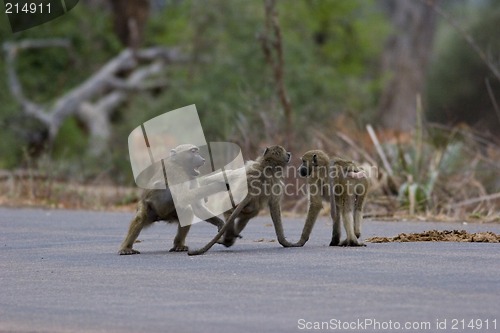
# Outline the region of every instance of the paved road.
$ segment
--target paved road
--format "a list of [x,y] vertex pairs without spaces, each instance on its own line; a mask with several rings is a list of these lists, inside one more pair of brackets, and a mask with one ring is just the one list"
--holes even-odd
[[[249,224],[241,239],[230,250],[218,245],[204,256],[190,257],[183,253],[168,253],[175,231],[175,226],[158,223],[141,234],[141,243],[135,245],[143,253],[135,256],[117,256],[117,251],[132,214],[118,213],[0,209],[0,332],[12,332],[292,332],[312,326],[317,322],[328,322],[331,332],[341,325],[352,325],[353,331],[372,331],[377,327],[362,325],[371,322],[386,328],[404,326],[408,322],[412,325],[431,325],[431,331],[437,331],[435,322],[445,320],[448,332],[454,320],[488,319],[491,333],[494,319],[500,331],[500,244],[456,243],[408,243],[370,244],[365,248],[329,248],[330,228],[326,219],[318,221],[311,238],[303,249],[286,249],[273,242],[273,230],[267,218],[259,218]],[[364,226],[364,236],[392,236],[402,232],[414,232],[437,228],[500,232],[499,224],[451,224],[418,222],[383,222],[367,221]],[[200,246],[216,232],[211,225],[201,223],[194,226],[187,242],[192,246]],[[289,240],[295,241],[300,236],[301,220],[286,219],[285,229]]]

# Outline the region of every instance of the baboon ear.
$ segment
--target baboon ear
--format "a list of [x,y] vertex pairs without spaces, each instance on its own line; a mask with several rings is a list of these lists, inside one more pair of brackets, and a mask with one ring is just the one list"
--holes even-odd
[[265,152],[264,150],[264,155],[266,155],[269,149],[269,147],[266,147]]
[[317,154],[314,154],[312,159],[313,163],[313,165],[317,165],[318,164],[317,159]]

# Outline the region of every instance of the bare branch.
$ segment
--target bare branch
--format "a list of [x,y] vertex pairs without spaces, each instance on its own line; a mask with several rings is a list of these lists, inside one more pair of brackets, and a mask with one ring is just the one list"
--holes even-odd
[[495,193],[491,194],[486,194],[476,198],[470,199],[469,199],[455,203],[449,204],[450,209],[451,208],[455,208],[465,206],[476,203],[481,202],[492,200],[495,200],[500,198],[500,193]]
[[167,80],[158,80],[153,82],[147,83],[143,83],[148,79],[162,72],[166,65],[162,60],[157,60],[157,61],[147,66],[141,68],[134,71],[125,82],[125,87],[130,88],[127,90],[141,90],[154,89],[158,88],[163,87],[167,84]]
[[164,61],[167,63],[185,63],[191,60],[190,58],[182,53],[178,48],[170,48],[154,47],[149,48],[136,51],[136,58],[141,61],[151,61],[159,59]]
[[490,83],[488,78],[485,78],[485,85],[486,83],[488,93],[493,105],[494,109],[500,123],[500,108],[497,102]]
[[[372,165],[376,165],[377,164],[375,160],[363,149],[348,136],[346,134],[336,131],[336,135],[350,146],[353,150],[357,152],[362,156],[364,157],[364,159]],[[319,130],[317,133],[321,133]]]
[[[167,82],[162,79],[150,82],[148,80],[162,72],[166,65],[173,62],[183,62],[189,60],[176,49],[170,49],[159,47],[154,47],[133,52],[129,49],[124,50],[81,84],[68,92],[53,103],[53,107],[49,108],[36,104],[26,98],[16,72],[15,63],[19,50],[57,46],[68,48],[70,44],[65,40],[56,39],[52,40],[25,40],[18,42],[5,43],[3,47],[6,52],[8,81],[11,92],[14,97],[21,105],[25,114],[40,120],[49,130],[49,141],[53,141],[57,134],[62,123],[68,116],[76,115],[86,124],[90,131],[91,137],[104,143],[104,145],[96,145],[98,151],[103,149],[110,134],[109,115],[131,95],[127,92],[155,89],[166,86]],[[129,73],[126,77],[122,79],[123,73]]]
[[56,38],[52,39],[42,39],[38,40],[34,39],[28,39],[22,40],[18,42],[10,42],[4,43],[4,49],[9,49],[14,48],[20,50],[53,47],[60,47],[70,49],[71,45],[70,41],[66,39],[61,39]]
[[112,112],[129,98],[129,91],[145,90],[147,88],[157,88],[166,85],[166,80],[162,86],[159,81],[155,86],[143,83],[148,78],[161,72],[165,65],[162,61],[158,61],[150,65],[138,69],[131,74],[129,78],[125,80],[117,79],[113,77],[108,79],[111,85],[115,90],[101,98],[95,103],[86,102],[82,103],[77,113],[78,118],[85,123],[89,129],[91,136],[90,154],[98,155],[105,151],[106,145],[111,133],[110,130],[109,117]]
[[460,34],[476,53],[484,63],[490,70],[500,82],[500,70],[491,62],[489,58],[486,54],[478,45],[475,41],[473,37],[450,15],[446,13],[443,9],[432,0],[419,0],[422,2],[433,8],[433,10],[437,13],[444,19]]
[[50,126],[51,120],[50,114],[47,114],[45,108],[37,104],[26,98],[20,81],[16,72],[16,62],[17,56],[20,50],[34,49],[38,48],[57,47],[70,48],[70,44],[68,40],[62,39],[50,39],[46,40],[25,40],[15,43],[12,42],[8,43],[4,43],[3,48],[6,54],[6,64],[9,88],[13,96],[20,104],[26,114],[39,120],[47,126]]
[[108,78],[113,76],[120,71],[130,70],[137,66],[137,64],[130,50],[127,49],[123,51],[116,57],[107,63],[103,68],[93,75],[82,84],[72,90],[56,101],[55,105],[51,112],[52,116],[52,121],[49,129],[50,137],[55,138],[59,128],[64,119],[68,116],[75,113],[83,102],[90,100],[95,96],[105,91],[109,88]]
[[376,150],[380,157],[383,163],[385,170],[387,171],[388,175],[392,177],[394,173],[385,153],[372,126],[369,123],[366,127],[370,137],[372,140],[375,146]]

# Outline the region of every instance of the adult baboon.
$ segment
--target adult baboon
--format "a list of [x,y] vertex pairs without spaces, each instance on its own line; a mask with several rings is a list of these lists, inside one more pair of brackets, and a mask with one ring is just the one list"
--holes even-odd
[[[178,209],[187,209],[183,214],[191,214],[191,221],[194,215],[201,217],[213,216],[205,220],[216,226],[220,230],[225,223],[209,211],[202,203],[202,199],[214,193],[226,190],[226,183],[213,183],[199,188],[196,178],[199,174],[199,168],[204,165],[205,160],[199,153],[199,148],[190,144],[183,144],[170,151],[170,157],[165,160],[165,169],[168,170],[168,174],[173,176],[171,180],[167,180],[167,189],[151,189],[145,190],[138,204],[136,215],[130,224],[127,235],[121,246],[118,254],[123,255],[140,254],[132,246],[143,228],[149,226],[154,222],[161,220],[172,223],[179,223],[173,246],[169,252],[179,252],[188,250],[185,240],[191,225],[181,226],[179,222]],[[181,202],[190,203],[190,207],[175,207],[169,186],[178,185],[186,187],[182,193]]]
[[[297,244],[301,246],[307,242],[322,206],[322,200],[330,201],[331,206],[331,214],[333,221],[332,241],[329,246],[365,246],[359,239],[361,231],[362,211],[369,184],[369,180],[366,172],[353,162],[336,157],[330,159],[326,153],[320,150],[312,150],[305,153],[302,157],[302,163],[299,169],[299,174],[303,177],[307,177],[309,196],[309,204],[307,216],[301,237]],[[341,216],[348,237],[340,243],[341,229],[340,222]]]
[[[224,235],[222,243],[227,246],[234,244],[235,239],[243,229],[251,218],[255,217],[264,206],[268,205],[278,241],[282,246],[287,247],[299,246],[287,241],[284,234],[281,218],[280,202],[282,198],[284,190],[284,184],[283,179],[286,166],[290,160],[291,154],[280,146],[273,146],[267,148],[262,156],[255,161],[248,161],[246,164],[246,173],[247,177],[248,193],[244,200],[239,204],[226,221],[225,225],[211,241],[201,249],[192,251],[188,251],[188,255],[198,255],[206,252]],[[236,228],[234,225],[236,218],[239,218]]]

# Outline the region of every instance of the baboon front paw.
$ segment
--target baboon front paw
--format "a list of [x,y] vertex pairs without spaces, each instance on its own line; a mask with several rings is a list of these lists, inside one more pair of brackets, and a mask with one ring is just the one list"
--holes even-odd
[[184,252],[188,251],[188,246],[184,245],[177,245],[173,247],[168,251],[171,252]]
[[125,248],[121,249],[120,250],[118,253],[121,255],[127,255],[140,254],[140,252],[134,249],[130,248]]
[[367,245],[362,242],[358,241],[357,239],[353,240],[346,239],[340,243],[340,246],[347,247],[347,246],[352,247],[360,247],[365,246]]
[[359,232],[355,232],[356,239],[357,237],[359,240],[361,233]]

